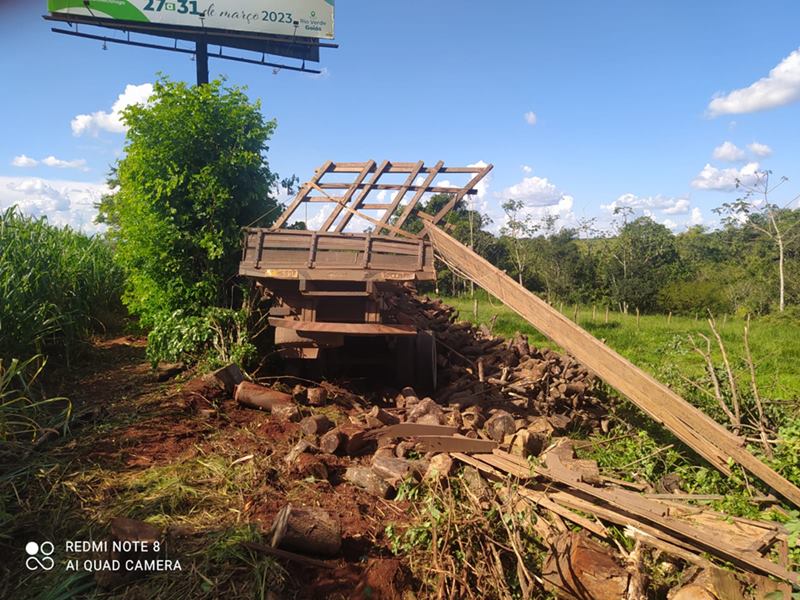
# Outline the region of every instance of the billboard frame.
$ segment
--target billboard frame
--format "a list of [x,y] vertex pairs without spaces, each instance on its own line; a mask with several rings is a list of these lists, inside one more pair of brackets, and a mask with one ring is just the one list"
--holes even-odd
[[[307,67],[305,62],[319,62],[321,48],[338,48],[338,44],[323,41],[318,38],[238,31],[212,28],[199,28],[170,24],[115,20],[86,15],[59,13],[48,13],[42,17],[47,21],[66,24],[72,29],[50,28],[55,33],[101,41],[105,44],[112,43],[195,55],[198,86],[209,82],[208,57],[270,67],[274,69],[296,71],[319,75],[321,70]],[[123,33],[123,37],[102,35],[80,31],[81,25],[114,30]],[[174,40],[171,46],[132,39],[131,34],[152,36]],[[261,54],[261,60],[222,53],[224,48],[232,48]],[[268,55],[300,60],[299,66],[265,60]],[[179,47],[178,41],[194,42],[194,49]],[[219,46],[218,52],[209,54],[209,46]],[[90,2],[83,1],[90,9]]]

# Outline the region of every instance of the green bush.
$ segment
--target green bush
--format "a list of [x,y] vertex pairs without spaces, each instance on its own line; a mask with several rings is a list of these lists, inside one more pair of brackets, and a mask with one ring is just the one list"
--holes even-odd
[[110,245],[102,237],[90,237],[67,228],[58,228],[49,224],[45,218],[32,218],[23,215],[13,207],[0,214],[0,359],[25,358],[44,352],[64,352],[68,357],[74,346],[94,329],[103,325],[102,321],[120,309],[120,296],[123,279],[121,270],[114,264]]
[[124,302],[145,328],[152,329],[150,356],[152,360],[194,357],[204,353],[211,338],[209,319],[219,323],[220,313],[209,317],[211,307],[233,306],[232,291],[241,249],[241,228],[265,215],[265,223],[272,222],[278,205],[270,194],[276,178],[263,158],[276,122],[264,120],[258,103],[250,103],[241,87],[226,87],[221,80],[197,87],[162,79],[154,85],[154,93],[147,104],[131,106],[122,115],[129,128],[124,156],[116,165],[110,181],[117,191],[101,201],[101,218],[110,224],[112,238],[117,244],[117,260],[127,274]]

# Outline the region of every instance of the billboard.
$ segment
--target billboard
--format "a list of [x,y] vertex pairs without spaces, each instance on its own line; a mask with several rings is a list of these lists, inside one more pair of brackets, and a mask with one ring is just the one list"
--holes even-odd
[[88,0],[48,0],[48,10],[54,16],[66,19],[72,16],[84,23],[90,19],[100,25],[105,24],[117,28],[124,22],[206,30],[228,31],[255,34],[294,36],[305,38],[330,39],[334,38],[334,0]]

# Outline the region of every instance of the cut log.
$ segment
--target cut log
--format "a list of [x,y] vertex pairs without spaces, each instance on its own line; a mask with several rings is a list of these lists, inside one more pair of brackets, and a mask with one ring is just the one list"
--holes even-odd
[[327,390],[325,388],[317,387],[315,388],[308,388],[306,392],[306,396],[308,404],[312,406],[322,406],[327,402],[328,396]]
[[491,439],[497,442],[502,442],[506,435],[512,435],[515,431],[515,422],[513,417],[505,411],[499,410],[492,415],[486,422],[484,428]]
[[371,468],[365,467],[352,466],[346,470],[343,477],[345,481],[365,490],[370,493],[381,498],[388,498],[392,489],[390,485]]
[[237,385],[238,385],[244,381],[244,377],[242,372],[238,365],[234,364],[230,364],[211,373],[211,376],[225,389],[228,394],[232,395]]
[[374,471],[386,481],[395,487],[401,482],[408,477],[416,474],[414,467],[411,461],[386,454],[376,454],[372,460],[372,467]]
[[281,509],[276,516],[271,531],[271,545],[291,551],[327,556],[332,556],[339,553],[342,541],[340,524],[323,509],[316,507],[295,506],[288,504]]
[[370,418],[374,419],[382,425],[393,425],[397,424],[401,421],[397,416],[392,414],[377,406],[373,406],[367,415]]
[[287,394],[253,383],[247,382],[242,382],[236,386],[235,395],[235,400],[243,405],[263,410],[272,411],[273,407],[281,405],[289,405],[293,404],[291,395]]
[[301,421],[300,426],[304,434],[309,435],[323,435],[335,426],[326,415],[315,415],[307,417]]
[[584,533],[569,532],[560,536],[553,541],[551,549],[542,567],[542,578],[545,583],[545,588],[563,599],[584,600],[590,598],[594,600],[619,600],[624,598],[628,587],[629,575],[618,556],[616,551],[593,540]]
[[346,436],[340,431],[335,429],[328,432],[321,437],[319,441],[319,446],[322,451],[329,454],[336,454],[340,447],[343,447],[346,441]]

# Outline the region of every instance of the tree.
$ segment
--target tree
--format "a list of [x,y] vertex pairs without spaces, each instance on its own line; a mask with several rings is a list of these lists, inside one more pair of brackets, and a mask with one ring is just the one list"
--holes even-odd
[[789,179],[784,175],[776,185],[770,187],[769,180],[772,171],[757,171],[755,183],[751,186],[737,179],[737,188],[744,190],[744,195],[733,202],[724,204],[713,211],[723,216],[722,222],[730,228],[749,227],[763,235],[776,245],[778,256],[778,276],[779,282],[778,301],[780,313],[785,310],[785,292],[786,288],[785,265],[786,244],[789,231],[799,224],[800,220],[796,219],[793,211],[789,211],[769,202],[769,194]]
[[510,199],[501,204],[506,216],[506,223],[501,229],[501,235],[507,238],[511,256],[516,267],[519,284],[523,285],[524,276],[531,261],[531,254],[529,241],[541,227],[534,222],[532,215],[526,211],[525,203],[520,200]]
[[610,241],[607,247],[609,257],[605,262],[606,275],[613,297],[625,309],[632,305],[644,310],[651,310],[657,306],[659,289],[673,279],[678,272],[679,258],[674,237],[669,229],[647,217],[639,217],[623,226],[615,239]]
[[146,104],[129,106],[122,114],[128,129],[124,157],[115,164],[108,183],[115,191],[101,200],[99,217],[110,225],[110,235],[116,244],[118,261],[127,273],[124,300],[130,311],[140,317],[142,325],[151,329],[177,310],[188,316],[200,316],[207,307],[229,306],[241,248],[241,228],[263,216],[267,224],[274,220],[277,204],[271,193],[277,179],[265,161],[266,145],[275,128],[275,121],[266,121],[260,111],[260,103],[250,103],[242,88],[226,86],[222,80],[195,87],[161,78],[155,85],[153,94]]

